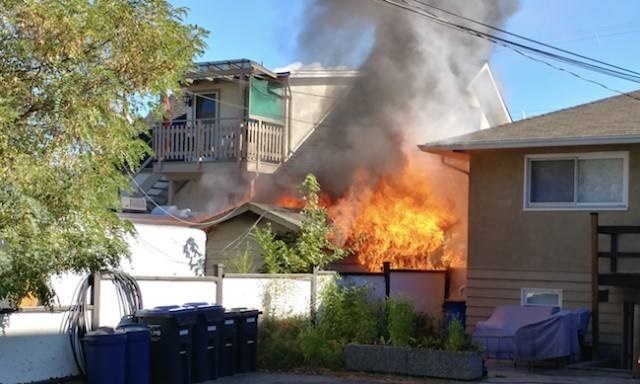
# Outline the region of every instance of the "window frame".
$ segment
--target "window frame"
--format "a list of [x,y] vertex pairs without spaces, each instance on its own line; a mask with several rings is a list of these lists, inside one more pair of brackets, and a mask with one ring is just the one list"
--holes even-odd
[[547,293],[556,294],[558,297],[558,305],[551,305],[562,309],[563,305],[563,289],[557,288],[521,288],[521,293],[520,298],[521,306],[550,306],[547,304],[530,304],[526,302],[526,294],[530,292],[532,293],[541,294]]
[[[206,90],[195,92],[192,94],[193,100],[193,120],[199,120],[203,119],[206,120],[214,120],[219,118],[220,114],[220,91],[216,89],[214,90]],[[214,102],[215,106],[215,116],[207,118],[198,118],[198,98],[205,100],[212,97],[210,95],[215,95],[214,99],[217,100]]]
[[[588,152],[537,154],[529,154],[524,157],[523,205],[523,211],[587,211],[591,210],[614,211],[628,210],[629,184],[629,151],[609,151],[607,152]],[[622,196],[622,203],[615,202],[611,203],[601,202],[577,202],[578,178],[578,174],[577,169],[579,160],[588,160],[591,159],[623,159]],[[557,160],[574,160],[574,198],[573,202],[550,202],[536,203],[530,201],[531,191],[531,184],[530,180],[531,172],[531,165],[532,161],[544,161],[546,160],[550,161]]]

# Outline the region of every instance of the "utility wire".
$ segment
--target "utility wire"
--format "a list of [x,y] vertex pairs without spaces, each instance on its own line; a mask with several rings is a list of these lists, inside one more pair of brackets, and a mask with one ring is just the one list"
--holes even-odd
[[511,36],[548,48],[570,55],[594,62],[603,65],[611,67],[621,71],[640,76],[640,72],[635,71],[609,63],[571,51],[537,40],[527,37],[523,35],[514,33],[504,29],[476,20],[460,15],[448,10],[433,5],[421,0],[412,0],[412,1],[421,5],[469,22]]
[[223,216],[219,218],[208,221],[202,222],[198,222],[186,220],[174,214],[155,201],[141,186],[137,181],[132,173],[126,168],[126,171],[130,178],[133,182],[138,190],[154,205],[167,216],[171,217],[176,220],[185,224],[196,226],[200,226],[204,227],[217,224],[226,220],[230,217],[237,212],[237,210],[244,204],[240,204],[231,210]]
[[558,66],[552,64],[528,54],[524,53],[525,50],[535,54],[581,67],[585,69],[630,81],[640,83],[640,77],[633,75],[633,71],[622,69],[627,72],[605,68],[600,66],[556,54],[515,42],[484,32],[462,25],[451,22],[432,13],[421,9],[416,9],[406,4],[406,0],[401,3],[390,0],[379,0],[388,5],[405,10],[444,26],[458,30],[489,41],[497,45],[510,49],[523,56],[530,59],[544,64],[554,69],[565,72],[579,79],[599,86],[609,91],[640,101],[640,98],[634,96],[629,93],[615,89],[595,80],[587,78],[565,68]]

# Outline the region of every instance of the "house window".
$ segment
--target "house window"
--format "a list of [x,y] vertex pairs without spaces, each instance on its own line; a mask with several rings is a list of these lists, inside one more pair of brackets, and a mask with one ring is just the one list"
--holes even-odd
[[209,94],[196,95],[196,119],[206,119],[215,118],[217,115],[217,107],[218,101],[216,93],[209,93]]
[[563,210],[598,209],[607,210],[626,209],[628,205],[628,152],[604,152],[598,153],[557,154],[547,155],[530,155],[525,157],[525,185],[524,208],[528,210]]
[[562,307],[563,296],[562,289],[534,288],[521,288],[521,306],[549,306]]

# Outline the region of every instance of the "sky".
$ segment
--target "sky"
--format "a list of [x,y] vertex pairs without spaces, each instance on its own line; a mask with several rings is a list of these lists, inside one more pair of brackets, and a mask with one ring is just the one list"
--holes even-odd
[[[599,0],[521,0],[519,11],[508,20],[505,29],[565,49],[633,70],[640,71],[640,14],[640,1],[630,0],[605,1]],[[170,0],[173,5],[190,8],[186,20],[210,31],[207,50],[198,61],[248,58],[262,63],[268,68],[278,68],[300,60],[296,53],[297,33],[304,22],[305,0]],[[612,91],[523,57],[505,48],[495,48],[490,63],[508,108],[514,120],[533,116],[615,95]],[[588,79],[600,82],[611,88],[624,92],[640,88],[634,83],[561,65]]]

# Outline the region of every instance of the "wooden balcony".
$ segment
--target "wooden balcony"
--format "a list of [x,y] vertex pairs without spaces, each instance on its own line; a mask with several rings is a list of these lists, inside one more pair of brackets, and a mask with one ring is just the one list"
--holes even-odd
[[286,132],[283,124],[259,119],[229,118],[214,118],[212,119],[180,120],[155,123],[152,127],[152,147],[155,153],[156,171],[167,173],[175,172],[192,173],[201,173],[204,165],[227,162],[246,162],[247,170],[265,173],[271,173],[285,160],[286,152]]

